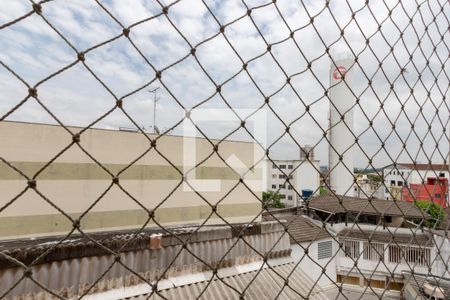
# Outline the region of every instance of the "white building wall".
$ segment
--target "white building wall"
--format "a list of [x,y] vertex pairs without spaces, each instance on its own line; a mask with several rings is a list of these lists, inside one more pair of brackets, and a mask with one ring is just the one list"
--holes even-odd
[[[386,276],[390,276],[393,274],[396,279],[401,279],[403,271],[411,272],[411,269],[419,273],[428,273],[428,266],[420,265],[414,263],[410,263],[400,262],[401,263],[390,262],[389,254],[388,243],[381,243],[385,246],[384,257],[384,262],[382,263],[377,260],[372,260],[364,259],[363,253],[364,245],[364,241],[354,240],[355,242],[359,243],[360,256],[356,258],[345,257],[344,251],[340,250],[336,260],[337,271],[342,274],[347,274],[349,273],[349,276],[353,276],[362,274],[375,280],[384,280]],[[355,269],[355,261],[357,261],[358,269]],[[430,256],[433,261],[433,250]],[[350,275],[352,272],[356,275]],[[350,238],[345,240],[350,241]],[[407,246],[406,244],[401,246]]]
[[385,199],[384,196],[384,185],[377,185],[369,183],[359,183],[358,185],[354,184],[354,196],[360,198],[366,199],[370,197],[378,199]]
[[[318,282],[319,287],[324,287],[332,285],[336,280],[336,260],[333,256],[328,258],[318,259],[318,242],[331,241],[332,243],[332,255],[337,251],[338,247],[336,243],[332,238],[314,241],[302,243],[301,245],[295,244],[291,245],[292,252],[291,255],[296,263],[300,261],[298,268],[299,267],[302,271],[303,269],[314,282]],[[305,256],[304,249],[308,248],[308,255]],[[322,273],[323,268],[327,269],[326,270],[326,275]]]
[[390,187],[393,186],[401,188],[405,182],[409,184],[410,183],[416,183],[414,176],[412,173],[413,171],[407,168],[397,167],[399,168],[389,167],[384,169],[383,173],[384,181],[384,187],[383,185],[384,193],[384,199],[392,200],[392,196],[390,192]]
[[440,277],[450,278],[450,273],[448,269],[448,265],[450,260],[450,242],[448,238],[444,236],[438,235],[434,235],[435,245],[432,252],[432,261],[433,259],[432,268],[432,275]]
[[422,179],[426,182],[427,178],[430,177],[439,177],[440,175],[444,175],[444,177],[448,179],[449,178],[449,174],[448,170],[443,169],[443,170],[438,169],[436,170],[424,170],[414,171],[412,172],[413,178],[415,182],[410,182],[413,183],[421,183]]
[[320,166],[318,161],[303,161],[299,166],[294,176],[295,181],[296,189],[301,192],[302,190],[307,189],[312,190],[316,194],[318,194],[318,189],[320,185],[320,176],[319,171]]
[[[276,191],[285,196],[284,203],[289,207],[296,206],[297,201],[301,201],[301,194],[303,189],[309,189],[317,193],[320,185],[319,161],[298,160],[276,160],[275,163],[278,167],[274,167],[273,163],[269,161],[268,165],[267,188],[271,191]],[[286,183],[285,173],[288,177],[291,174],[290,183]],[[279,168],[284,166],[284,168],[280,170]]]

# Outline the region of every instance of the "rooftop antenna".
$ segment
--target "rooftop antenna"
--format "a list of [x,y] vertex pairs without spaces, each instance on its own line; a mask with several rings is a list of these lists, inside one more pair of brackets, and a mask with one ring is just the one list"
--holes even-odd
[[148,91],[149,93],[153,93],[154,94],[153,103],[153,133],[155,134],[159,134],[159,131],[156,126],[156,105],[157,103],[160,99],[161,98],[157,97],[157,92],[160,88],[161,87],[157,87],[153,89]]

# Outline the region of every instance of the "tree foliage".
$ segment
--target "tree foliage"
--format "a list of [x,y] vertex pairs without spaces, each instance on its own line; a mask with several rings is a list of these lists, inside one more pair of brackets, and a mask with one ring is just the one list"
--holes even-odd
[[329,190],[325,187],[320,187],[319,191],[319,195],[329,195],[331,194]]
[[284,208],[286,204],[282,203],[282,195],[277,192],[269,191],[267,192],[263,192],[263,201],[265,205],[269,208]]
[[445,216],[445,212],[443,208],[438,204],[434,202],[430,201],[427,201],[419,200],[415,202],[416,206],[422,210],[424,212],[430,215],[431,216],[430,218],[425,220],[424,222],[424,226],[431,228],[435,228],[439,226],[442,222]]
[[367,177],[370,181],[375,182],[381,182],[382,180],[381,176],[374,174],[368,174]]

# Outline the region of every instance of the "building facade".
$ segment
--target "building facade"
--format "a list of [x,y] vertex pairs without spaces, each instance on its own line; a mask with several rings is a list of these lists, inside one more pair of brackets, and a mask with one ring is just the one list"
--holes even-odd
[[[88,231],[133,228],[152,224],[156,221],[165,224],[182,224],[201,223],[207,219],[207,223],[221,223],[218,213],[230,222],[250,222],[261,210],[261,201],[254,195],[261,195],[266,183],[264,167],[254,164],[266,154],[253,143],[223,141],[217,150],[224,159],[232,158],[231,162],[239,160],[239,164],[231,168],[216,154],[210,154],[215,151],[207,140],[199,138],[188,138],[180,136],[161,136],[154,142],[155,135],[112,130],[67,127],[68,131],[61,126],[4,121],[0,125],[0,155],[10,166],[0,160],[0,187],[2,194],[0,205],[3,209],[0,218],[0,239],[21,236],[47,235],[67,232],[73,228],[73,222],[78,219],[81,229]],[[201,160],[210,155],[209,159],[195,167]],[[239,184],[241,175],[247,186]],[[186,144],[195,145],[193,149],[186,149]],[[217,214],[213,212],[213,206],[219,203],[215,209]],[[30,182],[26,177],[36,179]]]
[[[449,166],[446,164],[423,164],[415,163],[417,164],[400,163],[402,164],[390,165],[383,168],[384,199],[389,200],[402,200],[404,195],[409,196],[407,195],[414,196],[409,192],[404,192],[409,189],[420,191],[418,190],[430,189],[430,187],[425,187],[425,185],[430,185],[437,186],[436,188],[442,189],[435,183],[431,183],[431,181],[440,182],[446,179],[447,184],[450,177],[449,172]],[[444,202],[442,200],[445,196],[445,190],[440,197],[439,202]],[[444,201],[448,203],[448,198]],[[418,185],[423,185],[423,187],[419,187]]]
[[436,247],[432,244],[432,239],[430,235],[421,233],[420,230],[414,230],[414,236],[411,229],[401,228],[396,228],[395,236],[388,229],[377,228],[373,225],[359,225],[359,229],[347,227],[341,224],[340,226],[334,226],[339,242],[343,243],[343,248],[337,256],[336,264],[337,282],[378,288],[392,290],[400,290],[403,288],[404,278],[402,272],[407,271],[412,271],[420,273],[428,273],[428,268],[433,265],[434,258],[436,254]]
[[402,192],[402,200],[412,202],[416,200],[423,201],[428,201],[433,202],[438,204],[444,208],[448,207],[448,178],[442,178],[428,177],[424,184],[418,184],[410,183],[409,186],[403,187]]
[[[384,199],[384,191],[382,182],[371,180],[368,174],[356,174],[356,182],[354,185],[354,196],[360,198],[371,198]],[[373,175],[376,176],[378,175]]]
[[303,160],[275,160],[268,163],[268,174],[267,178],[268,182],[267,186],[270,191],[277,192],[281,195],[283,203],[288,207],[292,207],[300,204],[307,193],[318,194],[320,183],[320,176],[319,161],[315,160],[301,159]]

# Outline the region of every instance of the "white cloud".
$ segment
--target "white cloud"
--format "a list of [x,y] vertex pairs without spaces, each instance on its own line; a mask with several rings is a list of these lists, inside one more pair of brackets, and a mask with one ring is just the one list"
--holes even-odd
[[[330,59],[324,53],[328,46],[333,53],[351,50],[358,55],[359,65],[353,67],[353,88],[361,103],[355,110],[355,132],[360,135],[361,146],[369,156],[379,152],[374,158],[378,166],[389,163],[389,155],[397,156],[402,151],[400,139],[391,133],[391,122],[395,122],[397,132],[414,155],[420,150],[419,140],[426,140],[425,153],[432,154],[436,146],[425,125],[431,121],[433,136],[439,137],[448,118],[447,107],[442,105],[442,97],[448,93],[448,21],[445,16],[450,9],[446,0],[435,1],[417,11],[417,4],[411,0],[389,3],[379,0],[370,1],[368,7],[363,0],[347,2],[332,0],[328,9],[323,1],[300,1],[278,0],[276,4],[288,25],[296,31],[294,39],[289,39],[290,32],[273,3],[253,10],[251,16],[268,43],[283,42],[272,47],[272,53],[279,64],[267,53],[260,57],[267,47],[251,20],[242,1],[218,1],[208,0],[207,4],[221,25],[245,16],[225,28],[225,35],[244,61],[252,60],[247,67],[257,87],[242,69],[242,63],[221,34],[197,47],[196,56],[206,71],[217,84],[239,73],[220,90],[224,98],[232,107],[256,109],[264,103],[264,96],[277,92],[270,102],[271,107],[287,123],[293,122],[291,132],[298,144],[319,144],[315,155],[327,164],[327,146],[323,138],[323,129],[327,130],[329,101],[323,94],[328,82]],[[163,15],[131,28],[130,37],[145,58],[123,37],[86,54],[86,63],[117,97],[121,97],[147,84],[156,75],[145,59],[158,70],[165,68],[189,54],[192,49]],[[32,85],[76,59],[76,54],[39,16],[34,15],[0,31],[0,59]],[[116,100],[79,64],[41,85],[39,95],[52,111],[66,124],[86,126],[111,108]],[[168,128],[180,120],[184,112],[171,94],[185,107],[190,108],[211,97],[202,107],[226,107],[225,103],[215,92],[215,87],[192,56],[163,71],[162,80],[169,90],[161,89],[158,110],[158,126]],[[44,2],[43,14],[80,52],[121,33],[123,28],[93,1]],[[194,46],[219,32],[219,25],[200,0],[182,0],[176,4],[166,0],[164,5],[171,5],[168,16],[190,44]],[[160,13],[162,9],[156,2],[137,0],[108,0],[101,3],[126,27]],[[150,126],[153,106],[146,88],[125,99],[125,110],[142,126]],[[0,104],[0,114],[4,114],[24,97],[26,90],[6,69],[0,69],[0,86],[4,92]],[[53,122],[47,113],[30,101],[7,119],[29,121]],[[0,8],[0,23],[8,22],[32,9],[28,2],[2,1]],[[290,138],[285,137],[275,147],[273,152],[277,157],[298,155],[298,150]],[[106,127],[131,126],[129,120],[118,110],[96,125]],[[269,140],[275,140],[285,132],[284,126],[273,114],[268,125]],[[222,124],[208,124],[210,137],[223,136],[233,127]],[[363,167],[366,163],[365,156],[357,151],[356,164]],[[288,86],[278,91],[286,82],[284,72],[290,76],[295,92]],[[247,1],[247,5],[252,8],[269,2],[265,1]],[[441,141],[439,148],[444,154],[448,151],[447,142]],[[412,132],[408,118],[416,124],[417,139]],[[379,151],[381,143],[376,134],[386,143],[386,150]],[[344,40],[334,20],[332,16],[345,31]],[[433,159],[440,162],[443,158],[436,152]],[[309,72],[306,60],[314,61]],[[246,137],[246,133],[237,133],[233,137]],[[313,28],[308,15],[315,16]],[[397,78],[404,67],[408,72]],[[378,99],[385,102],[382,112]],[[307,114],[303,102],[311,107]],[[434,117],[438,105],[439,120]],[[373,118],[374,130],[368,127]],[[409,157],[403,152],[400,161]],[[394,80],[394,93],[389,89]],[[423,36],[425,25],[430,29]],[[383,60],[382,71],[378,63]],[[429,66],[425,61],[431,56]],[[421,154],[418,159],[423,160],[425,156]],[[406,110],[401,113],[402,103]],[[445,12],[438,11],[442,5]]]

